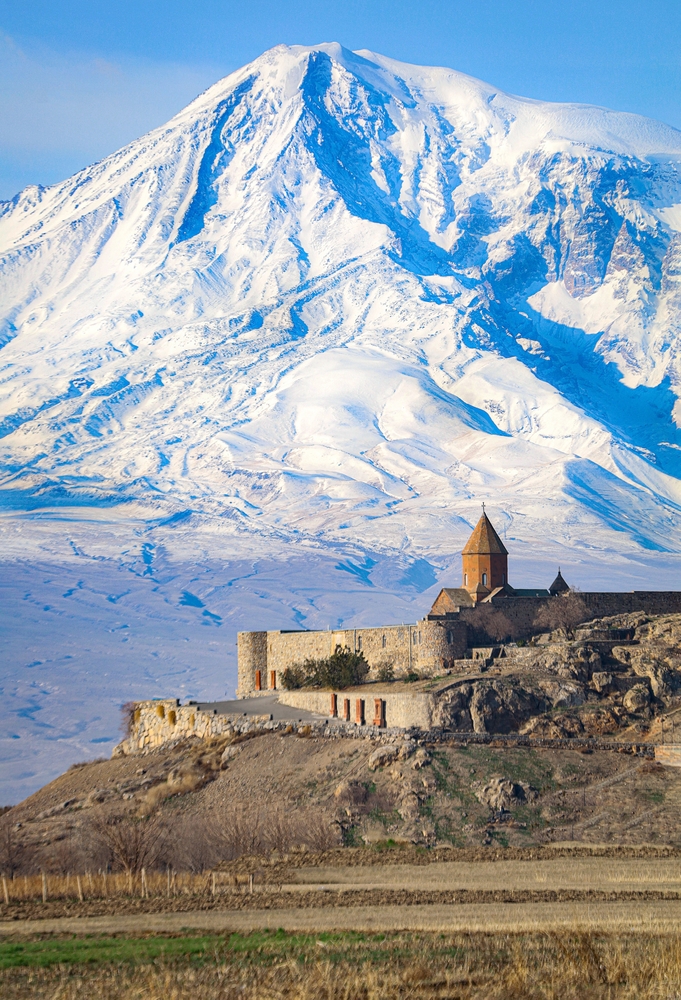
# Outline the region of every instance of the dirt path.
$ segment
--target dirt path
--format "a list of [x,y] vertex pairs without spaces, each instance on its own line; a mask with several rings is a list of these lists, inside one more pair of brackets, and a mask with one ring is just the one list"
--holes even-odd
[[60,934],[175,933],[186,930],[200,930],[216,932],[244,932],[265,928],[316,932],[338,930],[388,931],[405,930],[511,932],[523,932],[581,928],[594,931],[643,932],[678,932],[681,922],[681,900],[651,902],[541,903],[448,905],[333,907],[244,911],[196,911],[180,913],[144,914],[0,922],[0,936],[32,936],[48,933]]

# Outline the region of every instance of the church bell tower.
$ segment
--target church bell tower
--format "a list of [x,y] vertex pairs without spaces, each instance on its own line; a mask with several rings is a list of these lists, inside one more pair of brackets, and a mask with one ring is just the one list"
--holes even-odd
[[508,584],[508,553],[484,510],[483,504],[483,513],[468,541],[462,551],[462,586],[478,602],[495,590]]

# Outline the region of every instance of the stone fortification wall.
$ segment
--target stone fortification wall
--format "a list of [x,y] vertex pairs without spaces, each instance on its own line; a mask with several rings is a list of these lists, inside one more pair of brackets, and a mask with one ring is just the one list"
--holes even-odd
[[328,737],[385,739],[401,735],[404,731],[402,727],[379,728],[370,723],[358,725],[337,720],[323,719],[295,724],[288,721],[273,721],[270,714],[252,715],[219,714],[197,711],[195,705],[180,706],[176,699],[140,702],[135,705],[129,736],[114,748],[111,756],[144,755],[164,745],[171,745],[185,739],[240,736],[247,733],[277,731]]
[[203,712],[190,705],[181,706],[177,698],[139,702],[134,705],[129,737],[115,748],[117,756],[152,750],[164,744],[191,737],[206,738],[246,731],[250,728],[261,726],[270,721],[271,715],[219,715],[213,712]]
[[[458,667],[455,661],[466,657],[468,648],[493,645],[499,638],[486,632],[485,613],[491,605],[484,604],[477,607],[461,607],[458,612],[444,616],[431,616],[414,624],[375,628],[314,631],[241,632],[238,637],[238,678],[237,697],[247,697],[281,688],[281,675],[287,667],[305,660],[329,657],[337,645],[363,652],[371,668],[370,678],[375,678],[381,665],[390,664],[397,678],[415,670],[422,676],[433,676]],[[588,593],[578,594],[585,607],[584,620],[640,611],[649,614],[681,613],[681,592]],[[529,638],[537,633],[536,617],[541,607],[562,601],[562,597],[498,597],[492,599],[491,606],[504,614],[517,638]]]
[[413,670],[424,676],[434,675],[466,652],[467,630],[465,624],[456,621],[443,623],[424,620],[414,624],[341,630],[307,631],[243,632],[238,635],[238,676],[237,697],[250,696],[254,693],[275,690],[281,688],[281,676],[287,667],[305,660],[325,658],[331,655],[337,645],[363,652],[374,676],[382,664],[391,665],[396,676],[404,676]]
[[[364,718],[366,724],[380,728],[408,729],[412,727],[427,730],[433,726],[436,709],[436,698],[428,692],[392,692],[376,685],[365,685],[360,688],[339,691],[304,689],[280,692],[279,699],[281,703],[333,718],[333,711],[337,713],[336,718],[345,719],[346,702],[349,710],[349,722],[357,725],[359,719]],[[376,704],[382,701],[382,707]]]
[[[635,592],[577,592],[578,596],[585,606],[584,622],[594,619],[635,612],[642,612],[650,615],[681,613],[681,592]],[[507,618],[517,638],[529,638],[537,633],[536,616],[542,607],[554,604],[565,598],[559,597],[497,597],[489,603]],[[469,647],[490,645],[496,638],[488,635],[485,630],[484,610],[488,604],[479,607],[461,608],[455,617],[467,625]]]
[[681,591],[664,592],[660,591],[645,592],[640,590],[626,593],[581,593],[577,596],[583,599],[590,613],[590,617],[597,618],[634,612],[642,612],[652,615],[681,613]]

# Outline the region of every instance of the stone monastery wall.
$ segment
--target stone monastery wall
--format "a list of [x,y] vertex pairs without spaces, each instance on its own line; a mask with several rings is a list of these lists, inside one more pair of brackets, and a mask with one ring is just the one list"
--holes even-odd
[[304,631],[242,632],[238,634],[238,676],[237,697],[250,696],[254,693],[266,693],[281,688],[281,675],[286,668],[307,658],[317,659],[329,657],[338,645],[363,652],[374,676],[383,664],[391,664],[397,676],[405,675],[412,670],[427,675],[442,669],[443,663],[450,663],[464,656],[467,644],[467,628],[464,622],[454,621],[444,623],[425,620],[413,624],[342,630]]
[[[583,621],[640,611],[649,614],[662,614],[681,613],[681,591],[665,592],[634,592],[625,593],[609,592],[576,592],[586,609]],[[490,604],[504,615],[516,631],[517,638],[528,638],[537,633],[535,622],[538,611],[542,607],[564,599],[560,597],[500,597],[491,599]],[[457,617],[466,624],[468,631],[468,647],[491,645],[494,640],[484,631],[484,620],[480,614],[481,608],[489,607],[488,603],[479,607],[461,608]]]

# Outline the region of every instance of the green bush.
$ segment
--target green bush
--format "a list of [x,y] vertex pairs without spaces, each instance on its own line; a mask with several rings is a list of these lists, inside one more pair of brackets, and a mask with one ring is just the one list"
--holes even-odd
[[285,688],[290,689],[308,687],[341,689],[363,683],[369,671],[369,666],[362,652],[353,652],[348,648],[337,645],[332,655],[324,659],[307,659],[301,664],[295,664],[283,671],[281,680]]

